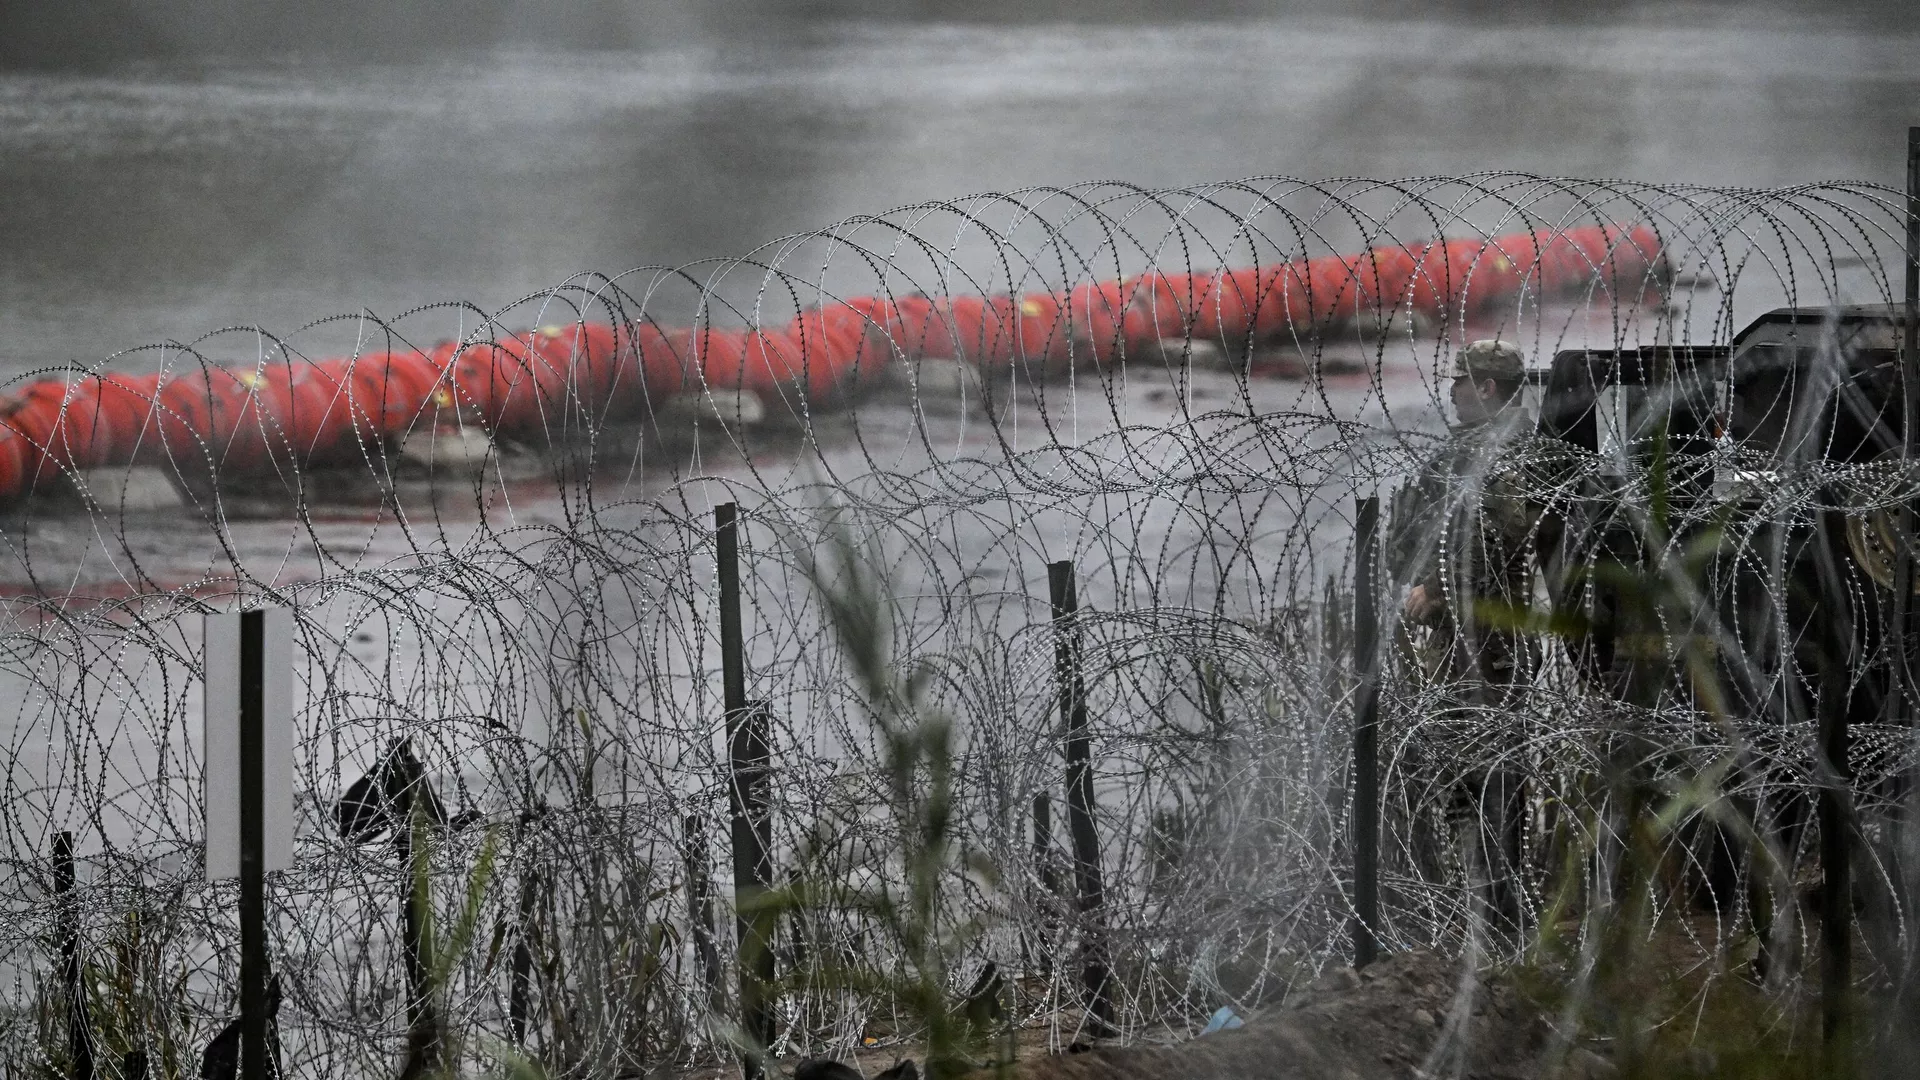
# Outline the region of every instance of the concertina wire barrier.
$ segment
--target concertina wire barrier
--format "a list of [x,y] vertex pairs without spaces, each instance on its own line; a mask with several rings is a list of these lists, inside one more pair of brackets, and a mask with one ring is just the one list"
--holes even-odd
[[[0,432],[8,737],[0,963],[4,1057],[45,1071],[62,1067],[60,912],[77,912],[99,1076],[142,1048],[155,1075],[188,1075],[236,1006],[234,890],[200,875],[200,614],[266,602],[296,610],[296,863],[269,883],[271,958],[285,994],[276,1025],[286,1076],[390,1076],[408,1039],[399,901],[407,873],[388,844],[342,837],[334,807],[353,782],[405,739],[450,819],[430,857],[434,910],[457,913],[485,835],[498,845],[471,946],[451,964],[442,1017],[471,1055],[510,1040],[511,953],[528,942],[525,1052],[559,1072],[639,1071],[723,1054],[733,972],[731,917],[718,908],[719,988],[695,944],[687,883],[710,866],[716,897],[731,895],[712,507],[740,503],[748,694],[770,712],[775,882],[901,883],[870,696],[850,670],[813,578],[870,577],[889,664],[921,689],[912,711],[954,722],[954,843],[996,873],[948,868],[944,925],[982,927],[953,954],[956,996],[988,960],[1015,978],[1017,1014],[1074,1039],[1085,926],[1072,901],[1047,563],[1074,560],[1114,1020],[1128,1038],[1182,1034],[1220,1003],[1269,1001],[1347,950],[1355,498],[1401,492],[1444,447],[1452,355],[1478,337],[1516,341],[1539,371],[1563,350],[1720,346],[1767,309],[1897,301],[1905,201],[1865,183],[1759,191],[1485,175],[1395,182],[1262,179],[1168,191],[1098,183],[917,205],[777,241],[742,258],[579,278],[491,313],[463,304],[325,319],[290,333],[238,327],[16,378]],[[1815,864],[1816,714],[1851,702],[1863,888],[1896,896],[1893,819],[1910,733],[1881,720],[1886,661],[1871,552],[1839,545],[1848,667],[1815,679],[1799,642],[1820,617],[1791,602],[1797,555],[1824,528],[1864,537],[1911,489],[1887,462],[1754,448],[1725,432],[1650,454],[1645,403],[1623,390],[1601,401],[1595,446],[1521,439],[1498,467],[1529,485],[1528,567],[1560,561],[1568,608],[1592,613],[1608,570],[1679,585],[1602,659],[1579,634],[1514,632],[1529,660],[1495,700],[1422,672],[1422,629],[1399,618],[1411,558],[1446,563],[1449,532],[1389,514],[1381,718],[1382,946],[1516,951],[1552,901],[1570,845],[1613,843],[1623,770],[1672,787],[1705,775],[1766,829],[1794,874]],[[887,995],[850,989],[845,972],[897,973],[900,946],[857,907],[793,911],[778,932],[777,1050],[818,1050],[915,1035]],[[1651,895],[1654,915],[1708,956],[1780,928],[1757,915],[1775,879],[1734,858],[1696,807],[1665,840],[1688,888]],[[1901,911],[1870,933],[1866,972],[1897,970],[1911,922]],[[1815,366],[1839,375],[1774,388],[1796,417],[1849,369],[1831,340]],[[70,907],[55,902],[51,850],[71,832],[80,871]],[[1547,571],[1532,569],[1519,609],[1548,603]],[[1054,805],[1052,842],[1035,845],[1034,800]],[[1679,673],[1704,642],[1712,683]]]

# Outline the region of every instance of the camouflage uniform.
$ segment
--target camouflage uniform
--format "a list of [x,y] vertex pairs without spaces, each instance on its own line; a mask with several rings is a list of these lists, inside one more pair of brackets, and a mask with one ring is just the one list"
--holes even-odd
[[[1428,596],[1442,598],[1444,608],[1424,626],[1405,627],[1416,676],[1430,685],[1446,685],[1461,704],[1495,705],[1534,670],[1533,645],[1511,623],[1530,604],[1533,576],[1530,550],[1539,518],[1535,479],[1522,458],[1535,437],[1532,417],[1519,407],[1508,407],[1490,420],[1453,425],[1448,442],[1394,498],[1392,553],[1396,581],[1425,587]],[[1477,342],[1458,353],[1454,374],[1511,380],[1522,377],[1519,351],[1508,344]]]
[[1509,688],[1529,678],[1533,667],[1528,641],[1512,625],[1512,616],[1528,607],[1533,586],[1529,547],[1538,518],[1525,470],[1508,461],[1520,442],[1531,437],[1531,416],[1514,408],[1486,423],[1454,425],[1448,444],[1394,500],[1396,578],[1443,600],[1444,608],[1423,627],[1408,626],[1418,677],[1430,684],[1451,684],[1469,701],[1492,704]]
[[[1530,605],[1533,579],[1532,550],[1540,517],[1537,480],[1527,460],[1537,438],[1532,417],[1517,406],[1507,406],[1488,419],[1455,425],[1446,444],[1394,498],[1390,553],[1395,581],[1442,600],[1440,611],[1420,624],[1403,623],[1399,640],[1416,679],[1440,692],[1443,711],[1478,729],[1482,739],[1500,718],[1477,711],[1504,706],[1535,672],[1535,644],[1514,622]],[[1525,810],[1524,776],[1509,766],[1471,772],[1459,778],[1444,810],[1451,852],[1430,850],[1422,861],[1449,862],[1471,849],[1488,878],[1486,898],[1494,928],[1519,931],[1521,859]],[[1525,376],[1519,349],[1503,342],[1481,340],[1456,353],[1455,376],[1516,382]]]

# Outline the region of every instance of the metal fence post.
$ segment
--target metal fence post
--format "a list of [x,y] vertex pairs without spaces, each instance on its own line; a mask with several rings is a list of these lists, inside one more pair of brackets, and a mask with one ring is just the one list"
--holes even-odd
[[1375,495],[1357,501],[1355,553],[1354,673],[1353,782],[1351,818],[1355,853],[1353,943],[1355,968],[1364,967],[1376,959],[1378,915],[1378,852],[1379,810],[1377,742],[1379,665],[1377,576],[1379,499]]
[[265,803],[264,780],[265,734],[265,611],[244,611],[240,618],[239,725],[240,768],[239,773],[239,887],[241,1017],[240,1077],[244,1080],[264,1080],[268,1075],[268,968],[265,920]]
[[1081,638],[1078,617],[1077,590],[1073,561],[1067,560],[1048,565],[1052,616],[1056,640],[1056,673],[1059,709],[1065,728],[1065,744],[1068,821],[1080,910],[1086,939],[1083,978],[1091,1034],[1104,1036],[1112,1030],[1112,1009],[1105,949],[1102,875],[1098,837],[1095,826],[1090,741],[1084,680],[1081,665]]
[[1850,806],[1849,731],[1845,700],[1845,676],[1838,657],[1823,657],[1820,673],[1819,744],[1816,752],[1825,760],[1817,807],[1820,833],[1822,928],[1822,999],[1823,1035],[1830,1045],[1844,1042],[1847,1025],[1851,972],[1852,906],[1850,864]]
[[1023,968],[1030,973],[1037,967],[1043,970],[1051,970],[1057,899],[1060,894],[1060,884],[1053,860],[1052,804],[1050,794],[1042,792],[1034,795],[1031,803],[1032,859],[1037,891],[1035,910],[1037,928],[1032,932],[1022,934]]
[[518,922],[510,965],[509,1004],[509,1028],[514,1045],[524,1045],[531,1012],[531,983],[532,961],[531,930],[535,916],[540,880],[538,871],[529,871],[522,879],[518,907]]
[[[753,703],[729,713],[728,728],[732,778],[731,793],[733,861],[739,947],[742,1026],[761,1052],[770,1048],[776,1035],[770,990],[775,976],[774,913],[761,907],[771,879],[771,827],[768,784],[768,711],[761,703]],[[747,1067],[748,1078],[762,1076],[763,1068],[759,1055],[753,1053]]]
[[81,948],[73,836],[69,831],[55,835],[53,850],[53,873],[62,967],[62,978],[67,997],[69,1063],[73,1080],[92,1080],[95,1074]]
[[701,815],[687,815],[683,824],[688,909],[692,940],[704,986],[705,1000],[710,1009],[717,1008],[722,980],[721,961],[716,944],[710,863],[705,820]]
[[[1916,429],[1920,429],[1920,127],[1910,127],[1907,160],[1907,202],[1903,318],[1900,353],[1902,396],[1902,462],[1910,465],[1916,456]],[[1909,695],[1916,689],[1907,644],[1915,563],[1911,541],[1917,520],[1911,501],[1903,500],[1898,507],[1898,523],[1889,631],[1896,646],[1894,678],[1886,702],[1889,723],[1897,725],[1905,721]]]
[[268,955],[265,886],[267,873],[290,865],[293,836],[291,781],[292,610],[273,607],[205,618],[206,677],[204,743],[209,763],[204,777],[207,832],[204,863],[209,880],[238,878],[239,964],[239,1018],[209,1046],[209,1054],[218,1051],[242,1080],[264,1080],[278,1071],[277,1035],[273,1024],[279,998]]
[[1043,791],[1033,797],[1032,804],[1033,855],[1037,879],[1044,890],[1051,895],[1059,893],[1059,884],[1052,858],[1053,839],[1051,796]]
[[742,1029],[754,1044],[744,1056],[743,1069],[747,1080],[755,1080],[764,1075],[763,1055],[769,1051],[775,1035],[770,989],[775,975],[772,942],[775,920],[761,906],[771,878],[771,825],[767,777],[769,750],[767,709],[747,702],[739,571],[738,515],[736,503],[720,504],[715,510],[724,704],[730,763],[731,833],[739,950]]

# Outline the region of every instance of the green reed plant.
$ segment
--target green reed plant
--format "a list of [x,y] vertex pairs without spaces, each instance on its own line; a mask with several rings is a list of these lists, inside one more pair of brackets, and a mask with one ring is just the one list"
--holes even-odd
[[766,895],[761,904],[773,911],[801,910],[824,916],[843,911],[875,931],[873,946],[900,958],[890,969],[817,952],[811,976],[816,985],[839,986],[886,1002],[915,1023],[925,1046],[927,1076],[944,1080],[1011,1057],[997,1048],[1000,983],[990,978],[963,996],[950,985],[958,967],[986,928],[980,918],[957,918],[952,891],[968,878],[989,889],[999,887],[998,870],[980,853],[960,849],[954,817],[955,729],[951,718],[927,701],[928,666],[911,663],[905,676],[889,640],[893,604],[872,558],[843,526],[835,525],[824,551],[793,545],[855,683],[880,752],[880,775],[892,849],[878,853],[885,869],[865,888],[822,875],[799,879]]
[[[529,900],[530,924],[522,928],[531,959],[530,1050],[493,1045],[487,1053],[504,1067],[563,1076],[642,1075],[677,1057],[691,1044],[705,1005],[681,1000],[677,993],[682,935],[665,911],[676,884],[634,846],[607,841],[632,834],[626,807],[602,805],[593,783],[613,744],[586,708],[575,708],[553,747],[545,777],[568,798],[530,824],[528,837],[555,852],[535,862],[565,868],[554,874],[542,870]],[[502,951],[507,930],[504,918],[496,927],[490,955]]]
[[96,1044],[116,1063],[127,1063],[136,1055],[144,1057],[150,1080],[165,1080],[192,1075],[197,1066],[189,1039],[190,1027],[181,1007],[187,999],[188,968],[183,964],[166,966],[164,928],[159,911],[131,907],[107,943],[108,962],[83,965]]
[[408,1058],[402,1076],[415,1077],[434,1076],[457,1077],[464,1058],[466,1036],[459,1026],[449,1023],[448,994],[455,972],[467,962],[493,882],[498,836],[497,828],[489,827],[484,833],[476,859],[467,876],[460,903],[444,936],[437,930],[441,921],[433,901],[431,870],[439,833],[427,817],[424,798],[413,800],[410,824],[409,867],[413,913],[418,931],[419,964],[425,976],[424,1001],[420,1003],[421,1023],[409,1032]]
[[[102,940],[82,952],[81,984],[96,1076],[108,1080],[144,1066],[148,1080],[172,1080],[197,1075],[196,1028],[187,1009],[189,971],[185,964],[168,961],[169,928],[166,905],[154,905],[143,901],[130,907]],[[71,1060],[69,990],[62,975],[56,971],[37,975],[30,1010],[38,1049],[26,1075],[47,1080],[65,1080],[73,1075],[75,1063]],[[59,942],[48,941],[48,952],[58,955]]]

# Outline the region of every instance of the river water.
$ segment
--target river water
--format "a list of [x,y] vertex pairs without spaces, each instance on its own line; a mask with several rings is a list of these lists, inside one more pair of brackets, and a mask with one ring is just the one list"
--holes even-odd
[[[70,72],[0,72],[0,379],[101,359],[159,341],[197,343],[215,361],[256,361],[257,335],[206,336],[221,327],[262,327],[313,357],[377,346],[364,315],[390,319],[424,304],[466,303],[409,325],[424,340],[472,332],[477,318],[582,273],[718,259],[855,215],[984,192],[1112,179],[1145,186],[1188,185],[1255,175],[1395,177],[1505,170],[1596,178],[1768,186],[1837,179],[1897,182],[1904,130],[1920,97],[1920,28],[1910,19],[1817,18],[1758,8],[1628,7],[1571,20],[1517,19],[1501,8],[1427,21],[1329,14],[1285,20],[1102,24],[782,23],[778,33],[673,38],[655,48],[620,51],[550,48],[524,33],[509,47],[418,53],[405,60],[195,56]],[[122,370],[154,366],[166,354],[143,351],[114,361]],[[532,304],[507,321],[543,321]],[[193,33],[232,44],[212,23]]]
[[[257,335],[207,333],[236,325],[292,335],[309,357],[365,346],[368,321],[451,300],[474,306],[424,317],[429,338],[470,332],[476,319],[580,274],[729,257],[851,216],[978,193],[1110,179],[1155,188],[1261,175],[1394,177],[1496,171],[1764,187],[1824,180],[1899,181],[1906,125],[1920,117],[1920,33],[1783,14],[1682,7],[1563,22],[1321,17],[1182,25],[989,25],[820,23],[784,39],[710,40],[623,51],[517,45],[392,60],[324,58],[154,61],[76,73],[0,72],[0,378],[80,364],[154,342],[201,342],[213,358],[257,359]],[[751,460],[769,489],[883,469],[912,473],[952,459],[1094,439],[1220,407],[1258,415],[1293,410],[1434,427],[1437,405],[1413,344],[1378,353],[1384,377],[1308,382],[1144,373],[1120,389],[1088,381],[992,431],[975,409],[917,421],[906,403],[879,401],[809,455],[788,435],[745,453],[722,435],[679,453],[660,484],[708,471],[743,477]],[[262,581],[311,579],[327,566],[378,567],[422,547],[458,552],[476,529],[473,501],[399,522],[386,506],[323,505],[300,524],[267,511],[210,528],[192,511],[103,521],[54,509],[6,524],[9,588],[105,595],[229,575],[234,554]],[[1038,588],[1045,557],[1187,550],[1178,511],[1163,506],[1138,517],[1114,509],[1030,527],[1002,522],[972,539],[1038,538],[1005,573],[1008,592]],[[430,649],[366,635],[374,620],[336,628],[355,672],[335,686],[391,692],[386,708],[432,713]],[[494,528],[565,529],[572,506],[534,473],[519,489],[504,480],[480,494]],[[73,767],[59,743],[60,709],[43,697],[25,707],[13,783]],[[311,749],[317,788],[338,783],[332,756],[365,757],[373,739]],[[50,795],[12,843],[38,849],[40,825],[79,810]],[[127,790],[152,781],[151,754],[109,745],[99,757],[126,756]],[[160,677],[142,667],[119,689],[127,716],[147,708],[136,688]],[[188,728],[173,724],[164,739],[190,772]],[[1088,537],[1089,523],[1156,536],[1133,551],[1133,535]],[[185,721],[194,699],[176,686],[166,708]],[[1089,603],[1112,602],[1125,586],[1091,584]],[[697,511],[725,497],[717,487],[686,496]],[[155,351],[114,361],[129,370],[158,362]],[[120,825],[133,835],[147,811],[135,805]]]
[[[336,58],[162,61],[85,74],[0,73],[0,377],[239,324],[287,332],[334,313],[395,315],[417,305],[458,299],[490,311],[577,274],[730,256],[852,215],[979,192],[1112,179],[1148,186],[1184,185],[1257,175],[1398,177],[1496,170],[1764,187],[1832,179],[1899,182],[1920,91],[1920,35],[1911,20],[1878,28],[1751,9],[1661,8],[1562,22],[1486,18],[1436,21],[1326,16],[1285,21],[1023,26],[821,23],[778,40],[709,40],[640,51],[559,51],[526,37],[507,48],[384,62]],[[352,348],[352,325],[306,336],[316,350]]]

